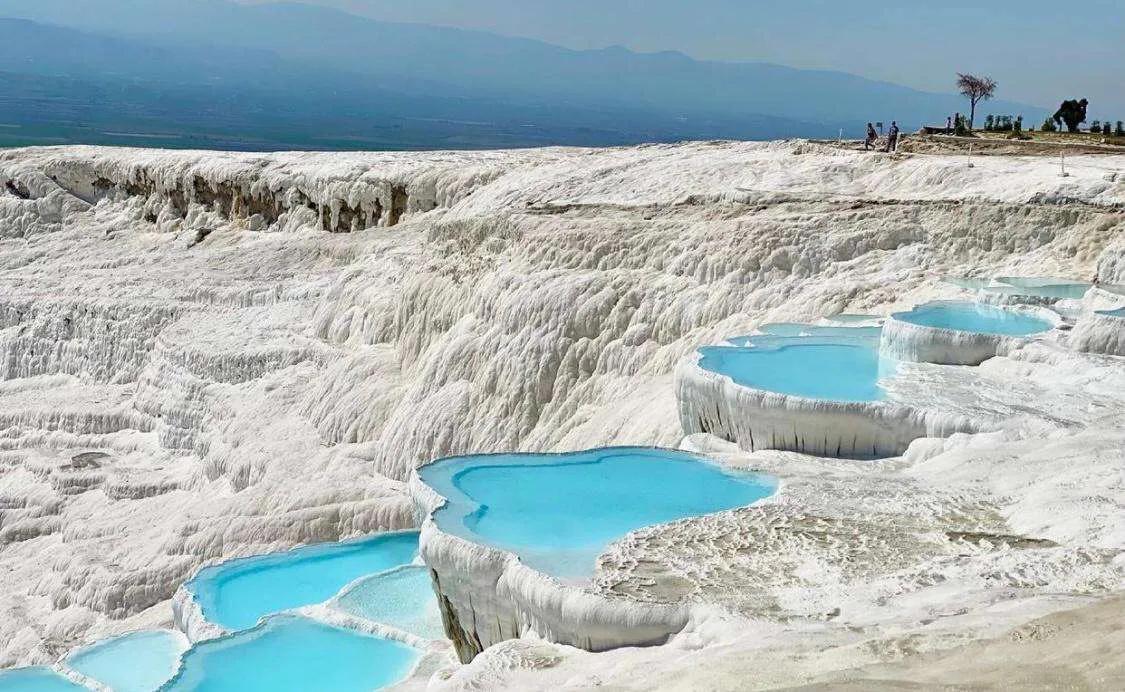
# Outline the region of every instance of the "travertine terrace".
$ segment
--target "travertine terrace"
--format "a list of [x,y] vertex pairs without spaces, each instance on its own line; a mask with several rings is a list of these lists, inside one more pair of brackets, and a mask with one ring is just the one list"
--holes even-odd
[[[1014,347],[978,368],[988,387],[918,366],[920,405],[951,403],[958,415],[996,418],[943,439],[922,437],[893,459],[854,461],[745,449],[681,426],[675,373],[698,347],[750,332],[763,322],[811,320],[843,312],[885,315],[933,299],[966,297],[941,277],[1045,275],[1125,284],[1125,156],[1073,156],[1063,179],[1050,158],[985,156],[968,169],[962,156],[869,154],[823,144],[793,141],[471,153],[254,155],[74,147],[0,151],[0,666],[50,662],[74,646],[130,629],[171,624],[173,594],[200,566],[223,559],[420,524],[407,482],[418,465],[451,454],[582,449],[606,445],[686,446],[781,478],[778,494],[751,508],[631,533],[601,557],[597,575],[576,597],[688,610],[687,627],[664,646],[594,654],[529,638],[498,643],[465,666],[417,672],[406,687],[550,689],[607,684],[620,688],[685,685],[688,668],[705,669],[709,682],[768,686],[810,681],[856,666],[896,665],[1006,632],[1068,608],[1113,607],[1125,570],[1125,359],[1094,352],[1115,339],[1092,327],[1077,351],[1067,334]],[[1119,307],[1112,294],[1096,291],[1070,307],[1077,315]],[[736,661],[773,661],[751,675]]]

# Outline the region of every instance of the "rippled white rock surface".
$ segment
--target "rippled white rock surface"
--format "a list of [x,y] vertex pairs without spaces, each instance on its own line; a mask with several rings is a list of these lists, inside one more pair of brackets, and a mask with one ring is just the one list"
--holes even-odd
[[1125,307],[1109,310],[1090,310],[1078,320],[1071,338],[1071,343],[1076,350],[1092,353],[1097,353],[1116,356],[1125,356]]
[[[1104,170],[1125,165],[1119,156],[1068,158],[1072,176],[1060,179],[1053,161],[984,156],[969,170],[960,156],[872,156],[804,142],[470,153],[261,155],[71,148],[0,151],[0,665],[51,663],[70,646],[120,632],[169,624],[174,590],[204,563],[415,524],[404,482],[417,465],[448,454],[681,442],[673,370],[693,350],[772,322],[812,320],[842,312],[883,315],[950,294],[941,275],[1058,275],[1123,280],[1122,182]],[[916,444],[901,461],[859,464],[761,452],[740,462],[791,479],[771,506],[723,522],[688,523],[681,534],[637,535],[603,555],[596,587],[659,603],[720,603],[730,614],[694,622],[670,649],[588,656],[562,649],[502,647],[463,669],[435,676],[438,687],[474,680],[526,689],[594,678],[640,686],[698,663],[718,676],[723,658],[770,646],[782,651],[838,651],[815,658],[825,668],[960,643],[1121,587],[1120,366],[1058,347],[1027,349],[982,367],[999,382],[1056,397],[1023,411],[973,380],[956,404],[967,415],[985,407],[1006,419],[996,433]]]

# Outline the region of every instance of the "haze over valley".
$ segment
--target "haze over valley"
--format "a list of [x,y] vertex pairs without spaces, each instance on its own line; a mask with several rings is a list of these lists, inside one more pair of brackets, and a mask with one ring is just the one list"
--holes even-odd
[[[556,144],[600,146],[699,139],[757,139],[859,136],[866,121],[896,119],[910,130],[965,109],[959,95],[923,92],[842,72],[802,70],[766,63],[706,62],[676,52],[638,53],[619,47],[579,51],[535,41],[461,29],[377,21],[318,6],[287,3],[244,5],[216,0],[186,2],[121,0],[98,2],[98,12],[75,13],[69,0],[2,1],[0,9],[0,51],[0,145],[81,143],[248,150],[502,148]],[[1045,112],[1041,107],[997,101],[993,108],[1039,120]]]

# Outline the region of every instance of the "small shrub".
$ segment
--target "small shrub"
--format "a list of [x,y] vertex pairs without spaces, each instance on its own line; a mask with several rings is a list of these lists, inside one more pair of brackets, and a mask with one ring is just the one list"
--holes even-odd
[[1024,134],[1023,127],[1023,119],[1022,115],[1017,117],[1011,122],[1010,126],[1011,130],[1007,137],[1008,139],[1015,140],[1024,140],[1031,139],[1031,137]]
[[1045,120],[1041,128],[1041,131],[1046,132],[1056,132],[1057,130],[1056,124],[1049,115]]
[[1120,120],[1116,122],[1115,135],[1119,137],[1125,137],[1125,121],[1120,121]]
[[1102,134],[1105,136],[1111,136],[1112,132],[1111,124],[1107,121],[1102,124]]
[[958,116],[955,121],[954,130],[955,135],[963,137],[971,134],[965,116]]
[[1090,125],[1088,132],[1096,134],[1101,132],[1101,124],[1099,120],[1094,120]]
[[985,129],[990,131],[999,132],[1009,132],[1013,130],[1014,124],[1013,118],[1009,115],[999,116],[992,116],[990,115],[986,121]]

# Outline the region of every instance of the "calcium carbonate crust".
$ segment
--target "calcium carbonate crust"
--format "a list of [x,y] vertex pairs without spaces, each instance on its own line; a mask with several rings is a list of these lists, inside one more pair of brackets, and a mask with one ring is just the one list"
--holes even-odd
[[1125,356],[1125,316],[1111,314],[1107,311],[1090,311],[1082,316],[1077,322],[1068,342],[1074,349],[1082,352],[1118,356]]
[[228,630],[207,620],[193,592],[184,585],[180,585],[173,597],[172,602],[173,623],[176,629],[184,633],[190,642],[194,643],[217,638],[230,634]]

